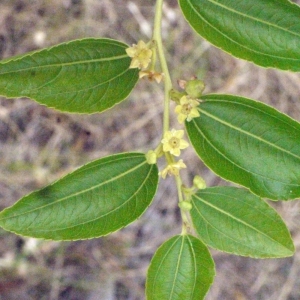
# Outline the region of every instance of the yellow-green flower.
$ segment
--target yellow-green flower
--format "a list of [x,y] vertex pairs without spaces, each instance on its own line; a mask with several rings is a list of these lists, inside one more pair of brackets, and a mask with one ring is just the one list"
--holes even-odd
[[178,122],[181,124],[184,123],[185,120],[190,121],[194,118],[200,116],[197,106],[199,105],[199,102],[198,101],[187,96],[183,96],[180,100],[180,104],[175,107],[175,112],[177,115]]
[[167,167],[160,172],[159,175],[161,175],[162,178],[165,179],[167,175],[172,176],[170,175],[178,176],[179,174],[180,169],[186,168],[186,165],[184,164],[182,159],[181,158],[178,162],[167,165]]
[[175,156],[179,156],[180,154],[180,150],[183,149],[187,148],[189,145],[186,141],[182,139],[184,132],[183,130],[178,130],[172,129],[171,131],[167,131],[164,135],[164,137],[161,142],[162,142],[163,146],[163,151],[166,152],[170,152],[171,154]]
[[126,52],[128,56],[132,58],[131,65],[130,63],[130,68],[136,68],[143,69],[147,68],[149,64],[151,61],[152,54],[152,50],[148,48],[147,44],[143,41],[139,41],[137,45],[135,44],[134,43],[132,47],[126,49]]

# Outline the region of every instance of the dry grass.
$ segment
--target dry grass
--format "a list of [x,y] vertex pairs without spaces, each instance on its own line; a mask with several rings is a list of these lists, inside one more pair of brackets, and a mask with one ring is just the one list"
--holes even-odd
[[[121,231],[104,238],[94,240],[63,243],[39,241],[20,237],[1,231],[0,256],[0,300],[28,299],[71,300],[101,300],[144,299],[144,281],[148,263],[156,248],[167,238],[180,232],[180,219],[172,179],[167,179],[161,184],[153,205],[138,221]],[[43,186],[84,163],[111,153],[134,150],[148,150],[158,143],[162,126],[162,91],[160,86],[142,81],[126,102],[100,115],[68,115],[46,108],[26,99],[7,100],[0,98],[0,192],[1,208],[8,206],[27,193]],[[90,36],[115,38],[130,44],[141,38],[146,40],[151,34],[154,1],[96,0],[1,0],[0,5],[0,56],[3,58],[72,39]],[[195,75],[204,79],[207,85],[206,92],[217,92],[237,94],[270,103],[282,111],[299,120],[300,79],[298,74],[259,68],[249,63],[235,59],[211,46],[193,33],[184,20],[175,1],[166,1],[164,13],[164,35],[173,81]],[[217,277],[207,299],[212,300],[274,299],[283,300],[300,299],[299,261],[300,257],[299,246],[299,204],[295,202],[275,204],[292,232],[297,251],[293,258],[274,260],[256,260],[233,256],[213,251],[217,269]],[[225,184],[206,169],[191,149],[183,153],[192,174],[183,173],[186,182],[190,182],[193,174],[202,174],[210,185]]]

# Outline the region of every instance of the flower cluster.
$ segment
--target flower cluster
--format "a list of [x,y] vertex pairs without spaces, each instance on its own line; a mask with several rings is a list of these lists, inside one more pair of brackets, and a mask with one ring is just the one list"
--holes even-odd
[[140,69],[139,74],[139,78],[147,77],[150,81],[154,80],[158,83],[160,83],[163,78],[163,73],[158,72],[154,71],[153,66],[148,67],[154,54],[153,53],[153,43],[149,42],[151,43],[146,44],[144,41],[140,40],[137,44],[133,44],[133,46],[126,49],[126,52],[128,56],[132,58],[130,66],[130,68],[136,68]]
[[178,123],[183,124],[185,120],[190,121],[194,118],[199,117],[200,115],[198,108],[197,108],[201,102],[200,98],[205,87],[203,81],[199,80],[194,76],[190,81],[180,80],[178,82],[180,88],[184,89],[184,92],[180,92],[174,89],[170,90],[170,95],[171,99],[175,101],[177,105],[175,108],[175,112],[177,115]]
[[[156,164],[157,158],[161,156],[167,152],[175,156],[179,156],[181,150],[187,148],[189,144],[184,140],[182,138],[184,134],[184,130],[178,130],[172,129],[171,131],[167,131],[164,135],[164,137],[161,142],[159,146],[154,150],[149,150],[146,155],[146,159],[148,164]],[[186,166],[181,158],[178,162],[168,159],[168,163],[166,167],[158,174],[165,179],[167,175],[172,176],[170,175],[178,176],[181,169],[186,168]]]

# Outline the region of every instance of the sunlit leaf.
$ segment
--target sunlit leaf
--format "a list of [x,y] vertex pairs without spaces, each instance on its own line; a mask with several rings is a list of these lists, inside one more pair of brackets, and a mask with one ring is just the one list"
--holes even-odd
[[257,195],[275,200],[282,199],[294,199],[300,196],[300,124],[287,116],[264,104],[250,99],[229,95],[216,95],[203,96],[199,107],[200,117],[194,119],[186,124],[189,137],[196,151],[205,164],[217,174],[226,179],[242,185],[248,188]]
[[106,157],[92,162],[80,168],[54,183],[40,190],[27,195],[11,207],[6,209],[0,213],[0,226],[9,231],[26,236],[57,240],[64,240],[87,239],[102,236],[126,226],[138,218],[150,204],[155,194],[158,182],[158,170],[156,165],[149,165],[146,161],[145,155],[141,153],[124,153]]
[[258,197],[246,190],[232,187],[214,187],[199,191],[192,197],[193,207],[191,211],[192,219],[196,230],[203,242],[210,246],[219,250],[235,254],[259,258],[284,257],[293,255],[295,249],[289,232],[286,226],[277,212],[264,201]]
[[292,2],[285,0],[179,0],[181,8],[186,19],[196,32],[213,44],[236,57],[251,61],[263,67],[272,67],[287,70],[300,71],[300,7]]
[[152,259],[147,276],[146,290],[147,300],[160,300],[164,299],[181,300],[185,299],[194,300],[200,300],[204,298],[212,283],[215,275],[214,262],[206,246],[198,239],[189,235],[179,235],[173,237],[161,245]]
[[129,69],[131,59],[127,55],[125,50],[128,46],[120,42],[109,39],[95,39],[89,38],[61,44],[51,48],[38,51],[6,60],[0,64],[0,95],[7,97],[28,97],[35,100],[40,103],[59,110],[80,113],[92,113],[104,111],[125,99],[133,89],[138,79],[138,74],[137,69]]

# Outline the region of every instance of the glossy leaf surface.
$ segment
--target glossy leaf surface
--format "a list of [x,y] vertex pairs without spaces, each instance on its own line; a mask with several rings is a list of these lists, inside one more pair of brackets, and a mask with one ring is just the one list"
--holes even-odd
[[215,275],[214,263],[210,254],[206,246],[198,239],[189,235],[179,235],[173,237],[161,245],[155,254],[151,261],[147,276],[146,289],[147,300],[158,300],[165,299],[180,300],[184,299],[195,300],[200,300],[204,298],[212,283]]
[[294,199],[300,196],[300,124],[287,116],[262,103],[240,97],[229,95],[216,95],[203,96],[199,107],[200,117],[194,119],[186,124],[189,137],[196,151],[205,164],[217,174],[225,179],[242,185],[248,188],[257,195],[275,200],[282,199]]
[[124,153],[106,157],[92,162],[80,168],[54,183],[40,190],[27,195],[11,207],[6,209],[0,213],[0,226],[9,231],[26,236],[57,240],[72,240],[93,238],[106,235],[123,227],[137,219],[146,209],[150,204],[155,194],[158,182],[158,170],[156,165],[150,165],[146,162],[145,155],[141,153]]
[[186,19],[195,31],[214,45],[239,58],[251,61],[263,67],[272,67],[287,70],[300,71],[300,7],[286,0],[193,0],[179,0],[181,8]]
[[113,106],[126,98],[134,87],[138,79],[138,73],[137,69],[129,69],[131,59],[127,55],[125,50],[128,46],[120,42],[109,39],[90,39],[77,40],[61,44],[51,48],[27,54],[6,60],[0,64],[0,95],[7,97],[28,97],[35,100],[40,103],[53,108],[64,111],[80,113],[93,113],[103,111]]
[[246,190],[233,187],[214,187],[199,191],[192,197],[193,207],[191,211],[192,219],[196,230],[201,240],[208,245],[219,250],[235,254],[259,258],[284,257],[293,255],[294,251],[293,243],[289,232],[286,226],[277,212],[264,201],[258,197]]

